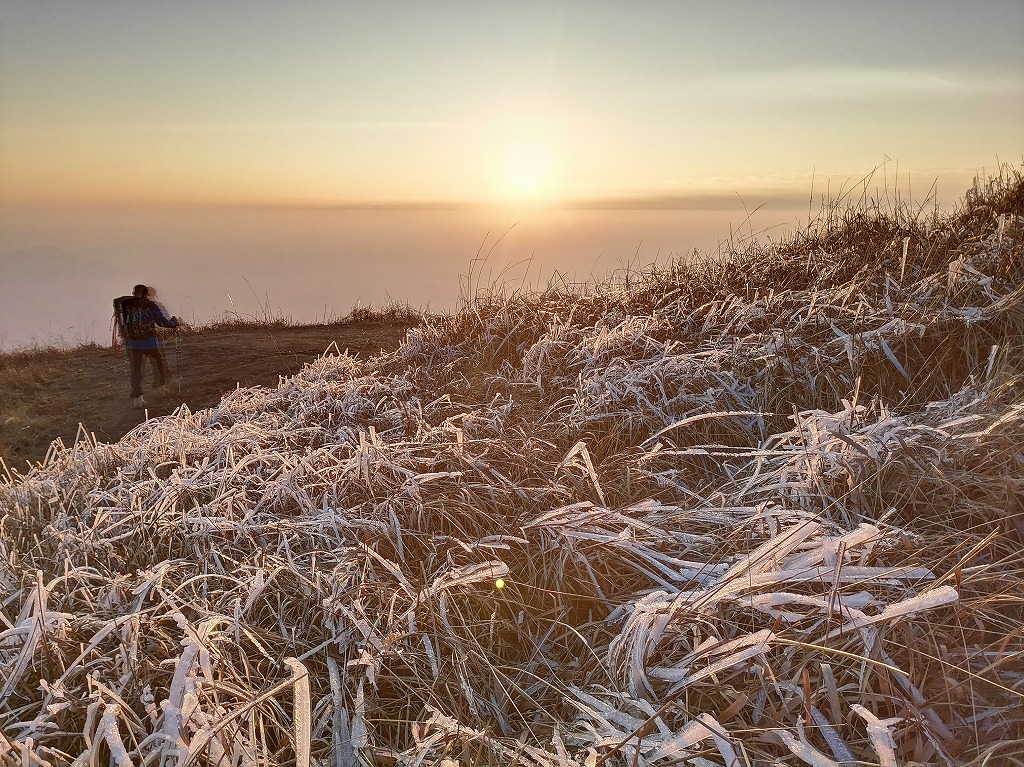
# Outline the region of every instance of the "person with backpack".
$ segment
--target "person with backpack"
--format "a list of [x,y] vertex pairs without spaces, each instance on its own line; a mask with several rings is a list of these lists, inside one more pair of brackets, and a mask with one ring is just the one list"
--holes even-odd
[[132,296],[125,296],[114,300],[115,319],[118,331],[130,353],[131,369],[131,394],[133,407],[142,408],[146,406],[142,389],[142,376],[144,361],[150,358],[153,368],[153,384],[155,389],[164,386],[169,376],[163,345],[156,333],[156,326],[175,328],[179,325],[177,317],[167,317],[159,305],[150,298],[150,290],[145,284],[134,285]]

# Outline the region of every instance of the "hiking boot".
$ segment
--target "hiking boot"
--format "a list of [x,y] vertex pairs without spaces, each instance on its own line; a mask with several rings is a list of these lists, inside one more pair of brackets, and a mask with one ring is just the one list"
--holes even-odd
[[147,404],[142,396],[132,397],[132,407],[136,409],[140,409],[144,408]]

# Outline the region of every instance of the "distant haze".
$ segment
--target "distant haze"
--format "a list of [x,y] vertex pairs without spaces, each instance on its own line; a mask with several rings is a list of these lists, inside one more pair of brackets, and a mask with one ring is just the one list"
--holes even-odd
[[731,233],[769,227],[776,236],[794,225],[800,211],[774,207],[756,212],[749,222],[738,200],[730,210],[343,210],[184,208],[166,209],[49,211],[8,209],[0,213],[0,347],[11,348],[37,343],[107,342],[112,298],[129,292],[137,281],[155,286],[167,310],[190,321],[209,322],[232,312],[258,318],[266,312],[302,323],[342,317],[357,304],[379,306],[391,300],[434,311],[453,310],[460,295],[460,279],[475,269],[474,285],[505,282],[514,287],[545,286],[557,273],[573,281],[603,278],[618,268],[643,265],[713,248]]

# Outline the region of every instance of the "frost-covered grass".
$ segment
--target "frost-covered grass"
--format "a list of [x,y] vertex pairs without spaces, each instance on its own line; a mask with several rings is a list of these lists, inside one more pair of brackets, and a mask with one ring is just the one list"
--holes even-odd
[[11,764],[479,764],[543,765],[1008,764],[1024,749],[1022,533],[1024,478],[1024,182],[1009,167],[946,215],[864,200],[846,209],[828,205],[813,226],[783,242],[747,242],[726,256],[634,272],[602,285],[555,287],[540,293],[477,291],[456,315],[427,318],[395,353],[367,360],[327,355],[275,388],[232,391],[216,408],[147,421],[114,446],[82,440],[0,487],[0,751]]

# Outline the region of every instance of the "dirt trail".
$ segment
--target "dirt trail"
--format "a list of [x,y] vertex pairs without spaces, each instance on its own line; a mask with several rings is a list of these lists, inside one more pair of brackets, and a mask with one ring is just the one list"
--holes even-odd
[[363,358],[398,348],[410,325],[396,322],[370,322],[296,327],[252,326],[204,331],[198,334],[165,339],[169,368],[181,378],[181,386],[170,385],[166,394],[153,393],[148,362],[143,376],[146,410],[132,409],[129,393],[129,365],[127,355],[109,348],[83,347],[62,355],[53,381],[40,391],[16,437],[0,447],[0,455],[6,455],[8,464],[24,472],[27,462],[37,462],[44,457],[51,442],[59,437],[68,445],[74,442],[80,423],[101,442],[114,442],[148,417],[167,415],[184,402],[192,411],[216,405],[224,394],[240,386],[277,386],[280,376],[294,374],[306,363],[323,354],[333,342],[341,350]]

